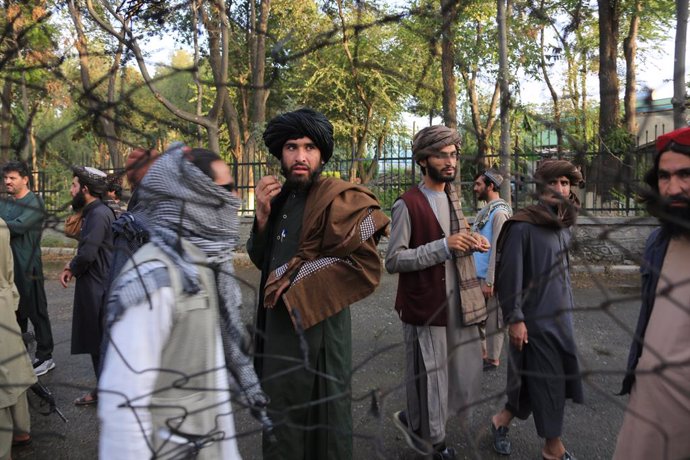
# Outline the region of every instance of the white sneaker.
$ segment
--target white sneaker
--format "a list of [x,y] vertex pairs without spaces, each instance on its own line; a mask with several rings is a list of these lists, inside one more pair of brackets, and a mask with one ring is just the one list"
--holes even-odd
[[45,374],[49,371],[55,368],[55,364],[53,358],[48,359],[44,360],[34,359],[33,366],[36,376],[40,376]]

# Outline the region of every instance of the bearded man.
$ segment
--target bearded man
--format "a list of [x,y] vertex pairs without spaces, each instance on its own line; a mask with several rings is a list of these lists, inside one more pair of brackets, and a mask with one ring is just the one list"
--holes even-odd
[[405,385],[407,400],[406,410],[393,414],[393,423],[403,434],[408,445],[423,455],[433,455],[433,459],[448,460],[455,458],[455,449],[446,445],[446,423],[450,415],[459,413],[465,422],[472,406],[478,400],[482,363],[478,324],[486,319],[486,308],[472,255],[476,251],[486,252],[489,248],[488,240],[477,233],[472,233],[461,209],[457,192],[452,183],[456,177],[460,138],[457,132],[444,126],[430,126],[415,134],[412,145],[415,162],[421,167],[423,178],[422,183],[403,194],[394,204],[392,212],[392,229],[385,264],[389,273],[400,273],[395,308],[403,324],[405,356]]
[[635,334],[630,350],[627,371],[621,394],[631,394],[614,455],[614,459],[677,459],[690,457],[690,439],[687,435],[687,425],[690,418],[690,396],[687,390],[690,379],[690,315],[690,272],[687,262],[690,258],[690,128],[685,127],[661,136],[656,141],[656,155],[653,168],[646,174],[645,181],[651,188],[642,195],[650,214],[657,217],[662,225],[648,237],[641,267],[642,281],[642,304]]
[[306,108],[275,117],[267,125],[263,138],[271,154],[280,160],[285,182],[283,186],[275,176],[264,176],[256,186],[256,216],[247,248],[252,261],[261,270],[260,303],[257,313],[256,368],[262,380],[262,386],[270,398],[269,411],[276,425],[274,442],[263,436],[263,459],[348,459],[352,457],[352,425],[350,383],[351,361],[351,321],[349,305],[373,292],[380,280],[380,261],[376,246],[380,236],[385,233],[389,220],[381,210],[377,198],[368,189],[337,179],[319,177],[323,166],[330,158],[334,149],[333,127],[323,114]]
[[535,172],[534,177],[537,187],[538,203],[521,209],[504,224],[497,243],[497,275],[495,288],[505,323],[508,327],[510,343],[507,386],[508,401],[503,409],[492,417],[490,428],[493,436],[493,447],[499,454],[508,455],[512,452],[507,430],[514,416],[523,420],[533,413],[537,434],[546,441],[540,455],[547,460],[557,459],[570,460],[574,458],[565,448],[560,438],[562,430],[566,397],[580,403],[584,400],[573,328],[572,311],[574,307],[569,271],[569,250],[571,238],[571,228],[575,223],[580,202],[570,188],[582,182],[582,175],[573,164],[565,160],[543,160]]
[[[112,251],[112,237],[111,226],[115,218],[114,213],[102,200],[107,190],[106,173],[91,167],[73,167],[73,179],[70,191],[72,198],[72,206],[75,211],[83,210],[83,222],[76,255],[64,268],[59,278],[61,284],[65,289],[72,278],[76,278],[73,311],[71,354],[90,354],[96,378],[100,372],[100,351],[103,327],[103,312]],[[97,403],[97,393],[95,389],[73,401],[77,405],[90,405]]]
[[30,171],[25,163],[14,160],[7,163],[3,168],[5,188],[10,197],[8,201],[0,201],[0,218],[4,219],[11,235],[10,243],[14,259],[15,282],[20,296],[17,318],[22,333],[28,332],[28,320],[32,322],[37,345],[35,358],[33,364],[37,376],[43,375],[56,367],[52,355],[54,346],[45,290],[40,245],[44,221],[46,216],[42,200],[30,190]]

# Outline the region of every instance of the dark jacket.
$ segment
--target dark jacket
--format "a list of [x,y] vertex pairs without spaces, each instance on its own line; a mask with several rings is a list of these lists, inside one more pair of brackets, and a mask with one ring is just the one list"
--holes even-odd
[[643,349],[644,337],[654,304],[657,285],[670,238],[661,227],[652,232],[647,241],[640,270],[642,282],[641,291],[641,308],[633,340],[630,349],[625,377],[622,384],[622,388],[619,395],[629,394],[635,381],[635,370]]
[[77,253],[70,263],[70,268],[76,279],[75,287],[73,316],[71,354],[99,354],[100,344],[102,333],[102,310],[108,280],[112,250],[112,235],[111,226],[114,220],[114,212],[99,199],[83,207],[84,220],[81,231]]

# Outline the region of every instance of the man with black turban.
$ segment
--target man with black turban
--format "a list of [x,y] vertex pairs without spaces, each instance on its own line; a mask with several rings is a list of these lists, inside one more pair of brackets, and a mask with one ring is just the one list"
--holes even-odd
[[671,459],[690,458],[690,437],[686,434],[690,415],[690,394],[687,389],[690,378],[690,316],[687,311],[690,304],[690,270],[687,262],[690,258],[690,128],[684,127],[661,136],[656,141],[657,154],[652,168],[644,178],[650,188],[643,195],[649,213],[659,219],[661,227],[652,232],[647,241],[641,266],[642,282],[642,304],[628,359],[628,364],[621,394],[631,394],[616,447],[613,459]]
[[504,408],[491,418],[491,427],[494,448],[499,454],[510,455],[512,445],[507,435],[510,423],[515,416],[524,420],[533,413],[537,434],[546,440],[541,453],[544,459],[574,459],[561,442],[565,402],[567,397],[578,403],[584,401],[573,329],[572,311],[574,306],[570,280],[568,251],[571,239],[571,228],[575,223],[580,202],[570,188],[582,183],[582,175],[572,163],[564,160],[544,160],[538,167],[534,176],[537,185],[538,203],[520,210],[503,225],[497,244],[497,274],[495,290],[509,333],[510,344],[507,389],[508,400]]
[[351,322],[349,305],[371,294],[380,281],[380,261],[376,246],[381,235],[385,233],[389,220],[381,210],[377,198],[368,189],[337,179],[320,177],[321,168],[333,153],[333,127],[324,115],[310,109],[302,109],[275,117],[269,122],[263,136],[269,151],[280,160],[285,183],[281,184],[276,176],[265,176],[256,185],[256,217],[247,248],[252,261],[262,272],[257,322],[255,365],[265,391],[270,398],[269,413],[275,424],[275,438],[264,436],[263,459],[348,459],[352,457],[352,422],[350,392],[351,352]]
[[476,273],[473,252],[487,252],[489,244],[485,237],[472,232],[462,212],[457,191],[453,183],[456,176],[460,138],[456,130],[440,125],[423,128],[414,137],[412,147],[414,158],[421,168],[423,176],[422,182],[405,193],[395,202],[392,211],[392,228],[385,264],[389,273],[400,273],[395,306],[401,321],[404,338],[406,409],[393,414],[393,423],[403,434],[407,443],[419,453],[441,460],[455,459],[455,449],[446,445],[446,422],[451,415],[460,415],[464,424],[469,415],[469,410],[479,397],[482,369],[481,348],[477,324],[486,319],[486,305]]
[[[76,255],[64,268],[60,276],[61,285],[66,288],[72,278],[76,278],[73,312],[71,350],[72,354],[90,354],[92,363],[97,379],[100,371],[100,350],[102,335],[102,319],[105,291],[109,273],[112,250],[112,237],[111,226],[115,218],[114,212],[102,200],[107,191],[106,173],[91,167],[73,167],[73,179],[70,191],[72,198],[72,206],[75,211],[82,211],[83,221]],[[76,405],[90,405],[97,402],[97,393],[94,389],[74,401]]]

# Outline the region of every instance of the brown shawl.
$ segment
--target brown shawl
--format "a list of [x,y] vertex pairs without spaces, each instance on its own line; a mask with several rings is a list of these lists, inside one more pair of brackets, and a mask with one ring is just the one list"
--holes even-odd
[[564,200],[554,207],[548,205],[542,202],[521,209],[516,212],[513,217],[506,221],[497,240],[496,249],[499,255],[502,251],[508,228],[515,222],[527,222],[536,225],[550,227],[555,229],[571,227],[575,224],[580,206],[580,202],[576,195],[571,192],[567,200]]
[[[480,323],[487,318],[487,313],[486,302],[480,287],[480,284],[476,274],[476,270],[473,256],[471,251],[465,252],[453,251],[453,257],[457,273],[459,285],[460,302],[462,311],[462,322],[463,326],[467,326]],[[452,234],[461,232],[470,233],[470,227],[462,211],[455,187],[450,184],[446,184],[445,191],[448,197],[451,207],[451,213],[450,218]]]
[[264,306],[271,309],[282,298],[296,329],[306,329],[341,311],[349,305],[372,293],[380,281],[381,265],[376,245],[381,235],[386,234],[390,219],[382,212],[376,196],[368,189],[337,179],[326,178],[316,182],[310,190],[305,207],[298,251],[293,258],[270,273],[265,285]]

